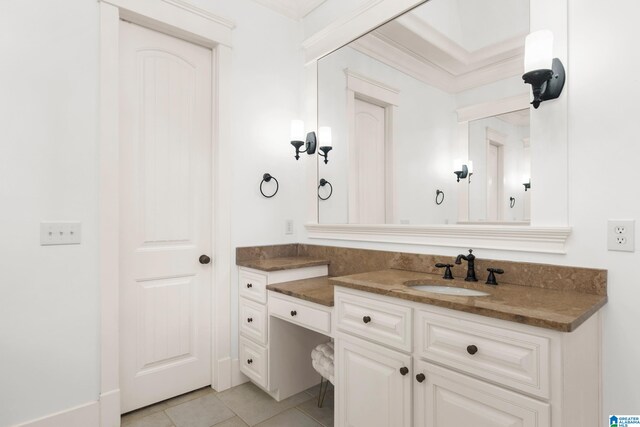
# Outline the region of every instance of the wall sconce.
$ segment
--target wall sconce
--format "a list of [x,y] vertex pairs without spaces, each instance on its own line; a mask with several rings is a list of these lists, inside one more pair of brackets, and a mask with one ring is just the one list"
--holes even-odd
[[525,192],[529,189],[531,188],[531,180],[529,177],[528,182],[523,183],[524,189],[525,187]]
[[324,157],[324,163],[327,164],[328,162],[328,154],[332,149],[332,136],[330,127],[319,127],[319,138],[320,144],[319,150],[323,152],[318,154]]
[[553,35],[551,31],[547,30],[541,30],[530,34],[526,37],[525,46],[525,73],[522,77],[525,83],[532,85],[533,100],[531,103],[536,110],[542,101],[550,100],[558,98],[562,91],[565,81],[565,70],[561,61],[557,58],[553,58]]
[[[297,161],[300,158],[299,153],[306,153],[310,155],[315,153],[316,149],[316,136],[315,132],[311,132],[307,133],[305,141],[303,141],[304,135],[304,122],[300,120],[292,120],[291,125],[291,144],[295,147],[296,151],[295,157]],[[304,144],[305,146],[305,150],[299,150]]]
[[[469,167],[467,164],[463,164],[461,160],[457,159],[454,162],[453,166],[454,170],[454,173],[457,177],[457,182],[460,182],[460,179],[464,179],[468,177],[472,174],[472,162],[469,161]],[[471,166],[471,170],[470,172],[470,168]]]

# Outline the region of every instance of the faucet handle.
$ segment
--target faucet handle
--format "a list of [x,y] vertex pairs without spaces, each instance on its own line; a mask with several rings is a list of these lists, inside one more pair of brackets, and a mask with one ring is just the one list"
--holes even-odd
[[451,270],[452,264],[437,263],[436,265],[435,263],[435,267],[440,268],[445,268],[445,272],[443,278],[445,279],[452,280],[453,278]]
[[503,274],[504,270],[503,269],[495,268],[486,268],[489,273],[486,283],[486,284],[493,285],[498,285],[495,275],[496,274]]

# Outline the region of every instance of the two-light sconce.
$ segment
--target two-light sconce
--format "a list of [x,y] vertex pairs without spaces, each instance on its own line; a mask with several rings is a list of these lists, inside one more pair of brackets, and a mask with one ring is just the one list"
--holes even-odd
[[[318,148],[322,153],[318,154],[324,158],[324,163],[328,164],[328,154],[332,149],[332,142],[331,127],[319,127],[319,135],[318,139],[315,132],[308,132],[305,139],[304,122],[300,120],[292,120],[291,125],[291,143],[294,147],[296,151],[295,157],[297,161],[300,158],[299,153],[306,153],[309,155],[315,154],[319,139],[320,146]],[[300,150],[303,145],[305,146],[305,150]]]
[[542,30],[531,33],[527,36],[525,42],[525,72],[522,77],[526,84],[531,84],[532,88],[533,100],[531,103],[536,110],[541,102],[558,98],[562,92],[565,81],[565,70],[561,61],[557,58],[553,58],[553,33],[548,30]]
[[469,184],[473,173],[473,163],[470,159],[464,164],[462,160],[456,159],[453,164],[454,173],[457,177],[457,182],[460,182],[461,179],[469,178]]

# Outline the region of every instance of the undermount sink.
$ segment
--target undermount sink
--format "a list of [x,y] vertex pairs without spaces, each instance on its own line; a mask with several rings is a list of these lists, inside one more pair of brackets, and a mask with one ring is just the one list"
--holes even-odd
[[416,286],[411,286],[411,289],[427,292],[433,293],[450,295],[459,296],[474,296],[478,297],[491,295],[488,293],[484,292],[470,289],[454,287],[437,285],[418,285]]

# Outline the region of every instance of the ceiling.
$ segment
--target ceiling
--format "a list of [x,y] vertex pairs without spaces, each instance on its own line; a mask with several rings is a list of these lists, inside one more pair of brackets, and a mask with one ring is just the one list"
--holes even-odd
[[305,16],[325,2],[327,0],[253,0],[256,2],[294,20],[300,20]]

